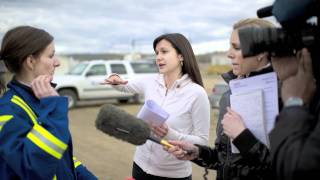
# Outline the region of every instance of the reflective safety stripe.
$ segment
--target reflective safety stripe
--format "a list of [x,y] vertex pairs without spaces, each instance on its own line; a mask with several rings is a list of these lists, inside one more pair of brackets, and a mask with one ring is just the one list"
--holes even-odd
[[74,164],[74,168],[76,168],[83,163],[81,163],[81,162],[76,159],[76,157],[73,157]]
[[4,124],[12,119],[14,117],[11,115],[1,115],[0,118],[0,131],[1,131]]
[[11,100],[11,102],[15,103],[16,104],[22,108],[29,116],[35,125],[36,123],[37,125],[37,117],[30,107],[19,97],[15,95],[14,95]]
[[11,120],[13,117],[13,115],[1,115],[0,118],[0,122],[5,122]]
[[27,136],[32,142],[45,151],[51,155],[57,158],[57,159],[61,159],[62,156],[64,152],[67,148],[67,145],[63,142],[57,138],[48,131],[41,126],[37,124],[36,123],[33,127],[33,128],[27,135]]
[[[46,152],[51,155],[58,159],[61,159],[63,154],[67,148],[69,146],[62,141],[57,138],[52,134],[40,125],[37,122],[37,116],[26,102],[18,96],[14,95],[11,99],[11,101],[21,107],[28,115],[34,124],[33,129],[27,134],[27,138],[31,140],[33,143]],[[2,124],[2,119],[4,122],[7,118],[9,120],[14,116],[10,115],[3,115],[5,116],[0,116],[0,130],[1,132]],[[53,180],[57,180],[57,176],[55,175],[54,174]]]

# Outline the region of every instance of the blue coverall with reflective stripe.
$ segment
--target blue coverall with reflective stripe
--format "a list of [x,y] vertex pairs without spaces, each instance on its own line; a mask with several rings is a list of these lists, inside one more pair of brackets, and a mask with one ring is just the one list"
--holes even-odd
[[[53,179],[53,178],[66,180],[77,179],[97,179],[92,173],[87,170],[84,166],[80,165],[76,168],[73,159],[73,153],[71,136],[69,131],[68,122],[68,106],[67,98],[57,96],[37,99],[30,88],[13,79],[8,85],[9,89],[0,100],[0,173],[1,179]],[[21,98],[36,116],[36,125],[31,119],[27,111],[17,104],[15,100],[14,96]]]

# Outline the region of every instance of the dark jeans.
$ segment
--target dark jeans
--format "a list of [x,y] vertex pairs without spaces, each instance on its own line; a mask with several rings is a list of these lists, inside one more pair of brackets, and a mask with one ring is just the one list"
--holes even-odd
[[190,177],[180,178],[171,178],[156,176],[149,174],[145,173],[136,163],[133,163],[132,175],[135,180],[192,180],[192,175],[188,176]]

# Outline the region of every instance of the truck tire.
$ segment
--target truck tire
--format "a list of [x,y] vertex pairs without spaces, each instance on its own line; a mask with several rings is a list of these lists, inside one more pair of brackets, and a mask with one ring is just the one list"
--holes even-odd
[[73,90],[69,89],[62,89],[64,90],[60,90],[59,93],[60,96],[66,96],[68,99],[68,108],[70,109],[76,106],[77,102],[77,96],[75,92]]

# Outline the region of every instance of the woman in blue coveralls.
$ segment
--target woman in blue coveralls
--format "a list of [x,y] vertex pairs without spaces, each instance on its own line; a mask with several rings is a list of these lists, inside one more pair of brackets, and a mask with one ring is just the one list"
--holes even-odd
[[73,152],[71,136],[68,126],[68,101],[66,97],[60,97],[54,88],[51,82],[54,71],[60,64],[57,58],[54,56],[55,50],[53,38],[50,34],[43,30],[28,26],[19,26],[8,31],[3,38],[0,53],[0,59],[3,60],[8,69],[14,76],[7,86],[9,90],[5,92],[3,96],[0,100],[0,173],[1,179],[61,179],[65,180],[74,179],[97,179],[94,175],[85,168],[81,163],[73,157]]

